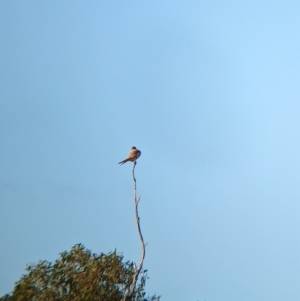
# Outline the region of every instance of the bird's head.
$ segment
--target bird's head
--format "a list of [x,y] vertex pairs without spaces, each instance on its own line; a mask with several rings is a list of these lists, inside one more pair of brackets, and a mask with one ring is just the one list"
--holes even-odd
[[133,146],[132,145],[131,150],[136,149],[136,148],[137,147]]

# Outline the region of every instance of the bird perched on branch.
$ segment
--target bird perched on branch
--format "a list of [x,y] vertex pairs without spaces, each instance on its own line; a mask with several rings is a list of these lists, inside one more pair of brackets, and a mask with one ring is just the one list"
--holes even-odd
[[141,153],[141,151],[135,148],[137,147],[133,146],[131,147],[131,151],[126,159],[118,163],[119,164],[121,165],[129,161],[134,162],[140,157]]

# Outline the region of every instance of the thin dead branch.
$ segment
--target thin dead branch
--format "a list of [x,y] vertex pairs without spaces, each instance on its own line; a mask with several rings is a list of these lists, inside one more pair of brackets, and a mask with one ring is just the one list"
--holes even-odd
[[133,276],[133,280],[128,294],[121,299],[121,301],[130,300],[131,300],[138,278],[143,266],[143,264],[145,257],[145,253],[146,245],[143,238],[140,225],[140,218],[138,214],[138,205],[140,200],[140,196],[137,200],[136,195],[136,180],[134,172],[135,171],[136,161],[135,161],[133,165],[132,173],[134,185],[134,197],[135,215],[138,232],[141,244],[142,252],[140,262],[138,267],[137,268],[135,264],[135,271]]

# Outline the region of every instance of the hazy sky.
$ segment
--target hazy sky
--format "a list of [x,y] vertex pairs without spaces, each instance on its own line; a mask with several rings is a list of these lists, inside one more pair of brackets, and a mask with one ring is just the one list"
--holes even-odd
[[300,7],[300,2],[295,0],[265,1],[186,1],[0,1],[0,242],[0,296],[13,290],[14,283],[25,271],[26,264],[42,259],[53,261],[63,252],[79,242],[95,253],[116,250],[123,253],[126,260],[139,261],[141,252],[134,217],[131,162],[120,167],[117,163],[126,157],[132,145],[143,151],[136,168],[137,187],[141,200],[140,206],[141,226],[147,246],[145,264],[149,277],[146,288],[147,293],[162,295],[162,301],[267,301],[300,300]]

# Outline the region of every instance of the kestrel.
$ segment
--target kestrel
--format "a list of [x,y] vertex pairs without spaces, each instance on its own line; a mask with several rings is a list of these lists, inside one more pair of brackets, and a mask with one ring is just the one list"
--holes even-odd
[[141,153],[141,151],[135,148],[137,147],[133,146],[131,147],[131,151],[126,159],[118,163],[119,164],[121,165],[129,161],[134,162],[140,157]]

